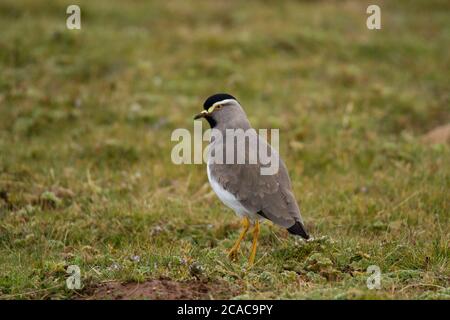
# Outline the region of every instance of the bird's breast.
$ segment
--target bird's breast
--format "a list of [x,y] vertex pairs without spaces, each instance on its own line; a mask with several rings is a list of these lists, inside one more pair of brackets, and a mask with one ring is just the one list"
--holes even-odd
[[209,182],[213,190],[221,201],[227,206],[236,212],[237,215],[242,216],[248,216],[250,213],[240,202],[234,195],[222,187],[216,178],[211,174],[211,170],[210,166],[213,165],[208,162],[207,167],[207,174]]

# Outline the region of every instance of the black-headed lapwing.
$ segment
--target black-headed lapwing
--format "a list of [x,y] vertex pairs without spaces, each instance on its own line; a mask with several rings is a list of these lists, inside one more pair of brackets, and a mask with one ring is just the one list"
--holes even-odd
[[[250,265],[254,263],[259,232],[259,220],[267,219],[286,229],[292,234],[308,239],[309,237],[304,225],[297,202],[293,193],[289,176],[285,164],[273,148],[253,130],[241,105],[232,95],[220,93],[211,96],[203,103],[204,110],[193,119],[205,118],[213,129],[224,137],[219,140],[212,134],[209,148],[216,151],[220,149],[223,153],[223,159],[222,163],[215,158],[213,162],[208,159],[207,170],[208,179],[214,191],[223,203],[232,209],[239,216],[243,218],[243,229],[238,239],[227,255],[231,258],[235,258],[239,249],[241,241],[245,236],[251,224],[254,226],[252,248],[249,260]],[[257,141],[257,146],[247,142],[244,147],[246,156],[245,163],[236,162],[236,154],[240,151],[236,150],[236,141],[233,136],[233,142],[227,147],[227,129],[239,129],[247,135],[248,141]],[[277,161],[277,171],[273,174],[261,174],[261,168],[265,166],[258,156],[256,163],[249,163],[249,153],[262,149],[270,152],[272,161]],[[225,161],[227,153],[233,148],[233,162]]]

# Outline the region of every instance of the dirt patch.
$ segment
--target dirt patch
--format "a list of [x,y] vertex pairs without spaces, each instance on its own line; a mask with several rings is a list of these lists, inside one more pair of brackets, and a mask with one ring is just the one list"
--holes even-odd
[[430,144],[444,144],[448,142],[450,142],[450,124],[446,124],[448,125],[443,125],[435,128],[426,134],[422,137],[423,142]]
[[187,281],[179,282],[167,279],[156,279],[146,281],[142,283],[126,283],[112,282],[104,284],[92,290],[88,295],[87,299],[104,299],[119,300],[138,299],[161,300],[170,299],[168,300],[191,299],[225,299],[230,298],[238,294],[237,289],[231,287],[224,282],[217,281],[213,283],[198,281]]

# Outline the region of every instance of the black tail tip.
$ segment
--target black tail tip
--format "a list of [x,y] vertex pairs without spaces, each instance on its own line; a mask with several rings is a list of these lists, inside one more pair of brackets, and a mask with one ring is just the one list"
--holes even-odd
[[295,235],[298,235],[307,240],[308,239],[310,238],[309,234],[307,233],[305,228],[303,224],[301,222],[297,221],[296,221],[294,225],[289,228],[287,228],[288,232]]

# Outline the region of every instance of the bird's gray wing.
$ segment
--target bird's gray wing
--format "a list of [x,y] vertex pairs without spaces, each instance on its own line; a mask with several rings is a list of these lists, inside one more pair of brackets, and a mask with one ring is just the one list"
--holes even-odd
[[[265,140],[258,136],[258,142],[260,147],[270,149],[273,154],[273,160],[279,162],[279,171],[272,175],[262,175],[260,170],[262,165],[258,160],[258,164],[215,164],[210,167],[211,173],[220,185],[235,196],[245,208],[252,212],[257,213],[279,225],[286,228],[291,228],[298,222],[303,226],[299,208],[292,190],[290,181],[286,167],[276,151],[267,144]],[[246,153],[254,151],[254,146],[247,146]]]

